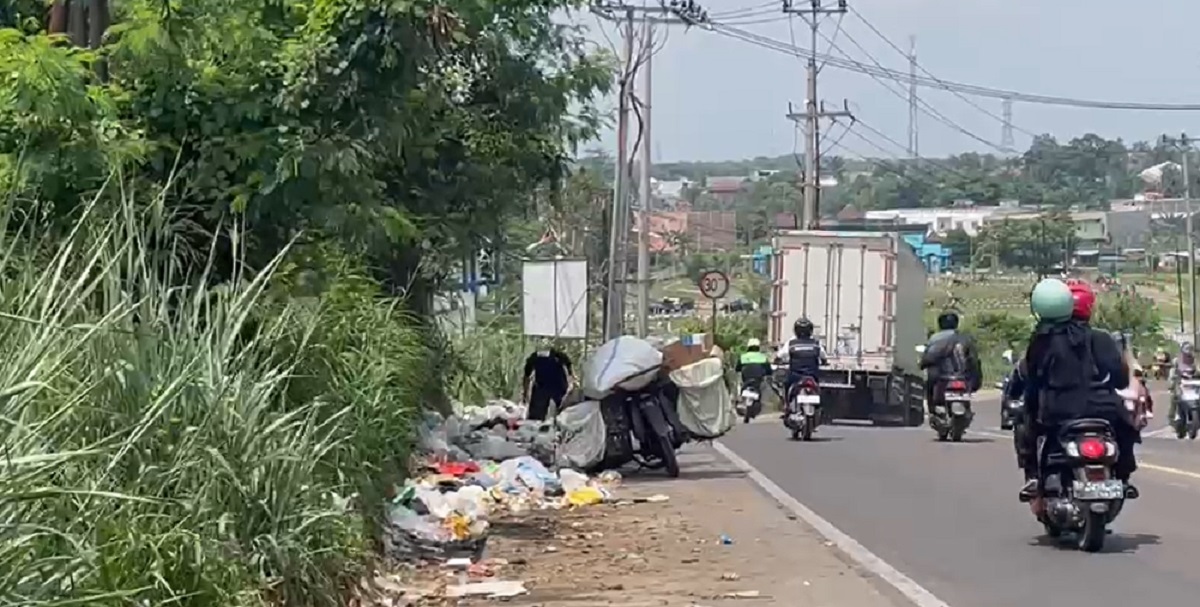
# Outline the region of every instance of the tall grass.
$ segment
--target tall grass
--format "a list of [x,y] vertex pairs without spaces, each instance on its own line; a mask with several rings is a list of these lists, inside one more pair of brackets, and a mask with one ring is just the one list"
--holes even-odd
[[[184,605],[188,606],[335,605],[363,573],[370,551],[373,505],[402,468],[411,418],[429,376],[420,328],[392,302],[377,301],[370,281],[353,275],[323,295],[302,302],[271,297],[270,286],[278,264],[210,289],[206,275],[186,275],[177,260],[184,254],[160,213],[125,201],[115,210],[88,206],[66,239],[51,239],[35,226],[0,225],[0,552],[0,605]],[[360,493],[359,513],[347,513],[348,497]]]

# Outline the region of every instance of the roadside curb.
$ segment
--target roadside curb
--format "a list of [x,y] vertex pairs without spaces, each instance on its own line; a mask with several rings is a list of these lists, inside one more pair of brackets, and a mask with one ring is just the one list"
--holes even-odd
[[794,514],[840,550],[850,559],[865,570],[877,576],[894,588],[917,607],[951,607],[919,584],[877,556],[857,541],[794,498],[753,466],[719,441],[715,441],[711,444],[714,450],[736,467],[746,473],[747,477],[782,507]]

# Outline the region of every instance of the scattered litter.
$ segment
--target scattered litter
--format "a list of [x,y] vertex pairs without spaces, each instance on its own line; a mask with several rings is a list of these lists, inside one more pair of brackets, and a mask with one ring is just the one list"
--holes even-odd
[[447,586],[445,595],[450,598],[460,598],[474,596],[486,596],[490,598],[509,598],[529,593],[521,581],[490,581],[488,582],[475,582],[454,586]]
[[724,573],[721,577],[721,581],[736,581],[740,579],[740,575],[731,572],[729,573]]
[[722,545],[731,545],[734,543],[731,537],[724,534],[720,536],[720,541]]
[[727,599],[751,599],[764,598],[759,591],[753,590],[749,591],[742,591],[726,593],[716,598]]

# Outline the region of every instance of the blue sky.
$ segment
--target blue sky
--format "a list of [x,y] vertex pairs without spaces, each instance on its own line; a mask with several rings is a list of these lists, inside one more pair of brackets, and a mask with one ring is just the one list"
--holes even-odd
[[[1200,104],[1200,3],[1177,0],[1041,0],[849,0],[858,13],[904,49],[911,34],[916,36],[918,62],[940,79],[1032,93],[1105,100]],[[671,25],[666,42],[654,59],[653,123],[654,161],[738,159],[792,153],[797,140],[791,124],[783,118],[789,101],[800,104],[804,101],[804,60],[710,32]],[[1126,140],[1151,139],[1165,132],[1200,135],[1200,113],[1111,111],[1019,104],[1013,106],[1013,124],[1019,129],[1069,138],[1089,131]],[[904,145],[907,141],[908,105],[869,76],[828,67],[821,72],[819,97],[832,105],[846,98],[862,122]],[[993,143],[1000,144],[1002,124],[948,92],[920,89],[920,96],[951,121]],[[907,71],[907,61],[853,14],[845,15],[835,42],[855,60],[871,63],[850,39],[858,42],[886,67]],[[922,157],[992,149],[921,113],[919,132]],[[723,19],[740,28],[787,43],[792,40],[788,20],[768,7]],[[840,140],[857,153],[873,157],[904,156],[904,151],[862,127],[853,130],[886,149],[886,154],[851,134]],[[714,15],[767,4],[762,0],[711,0],[701,3]],[[797,17],[792,25],[799,46],[808,47],[808,27]],[[1000,116],[1001,100],[972,97],[978,105]],[[592,24],[594,39],[608,46],[595,18],[580,15],[581,22]],[[832,38],[838,29],[836,16],[825,19],[821,31]],[[1016,130],[1015,148],[1025,150],[1031,137]],[[604,135],[601,144],[612,150],[615,139],[611,132]],[[822,39],[820,51],[837,55]],[[615,30],[609,24],[608,35],[616,42]],[[905,85],[889,83],[893,89],[904,90]],[[830,133],[832,143],[842,129]]]

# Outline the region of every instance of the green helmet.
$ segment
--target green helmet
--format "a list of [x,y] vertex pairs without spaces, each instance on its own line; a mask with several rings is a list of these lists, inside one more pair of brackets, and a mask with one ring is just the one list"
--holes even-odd
[[1049,278],[1041,281],[1034,287],[1031,296],[1031,308],[1034,315],[1039,319],[1045,321],[1059,321],[1071,319],[1074,303],[1073,297],[1068,286],[1061,280]]

